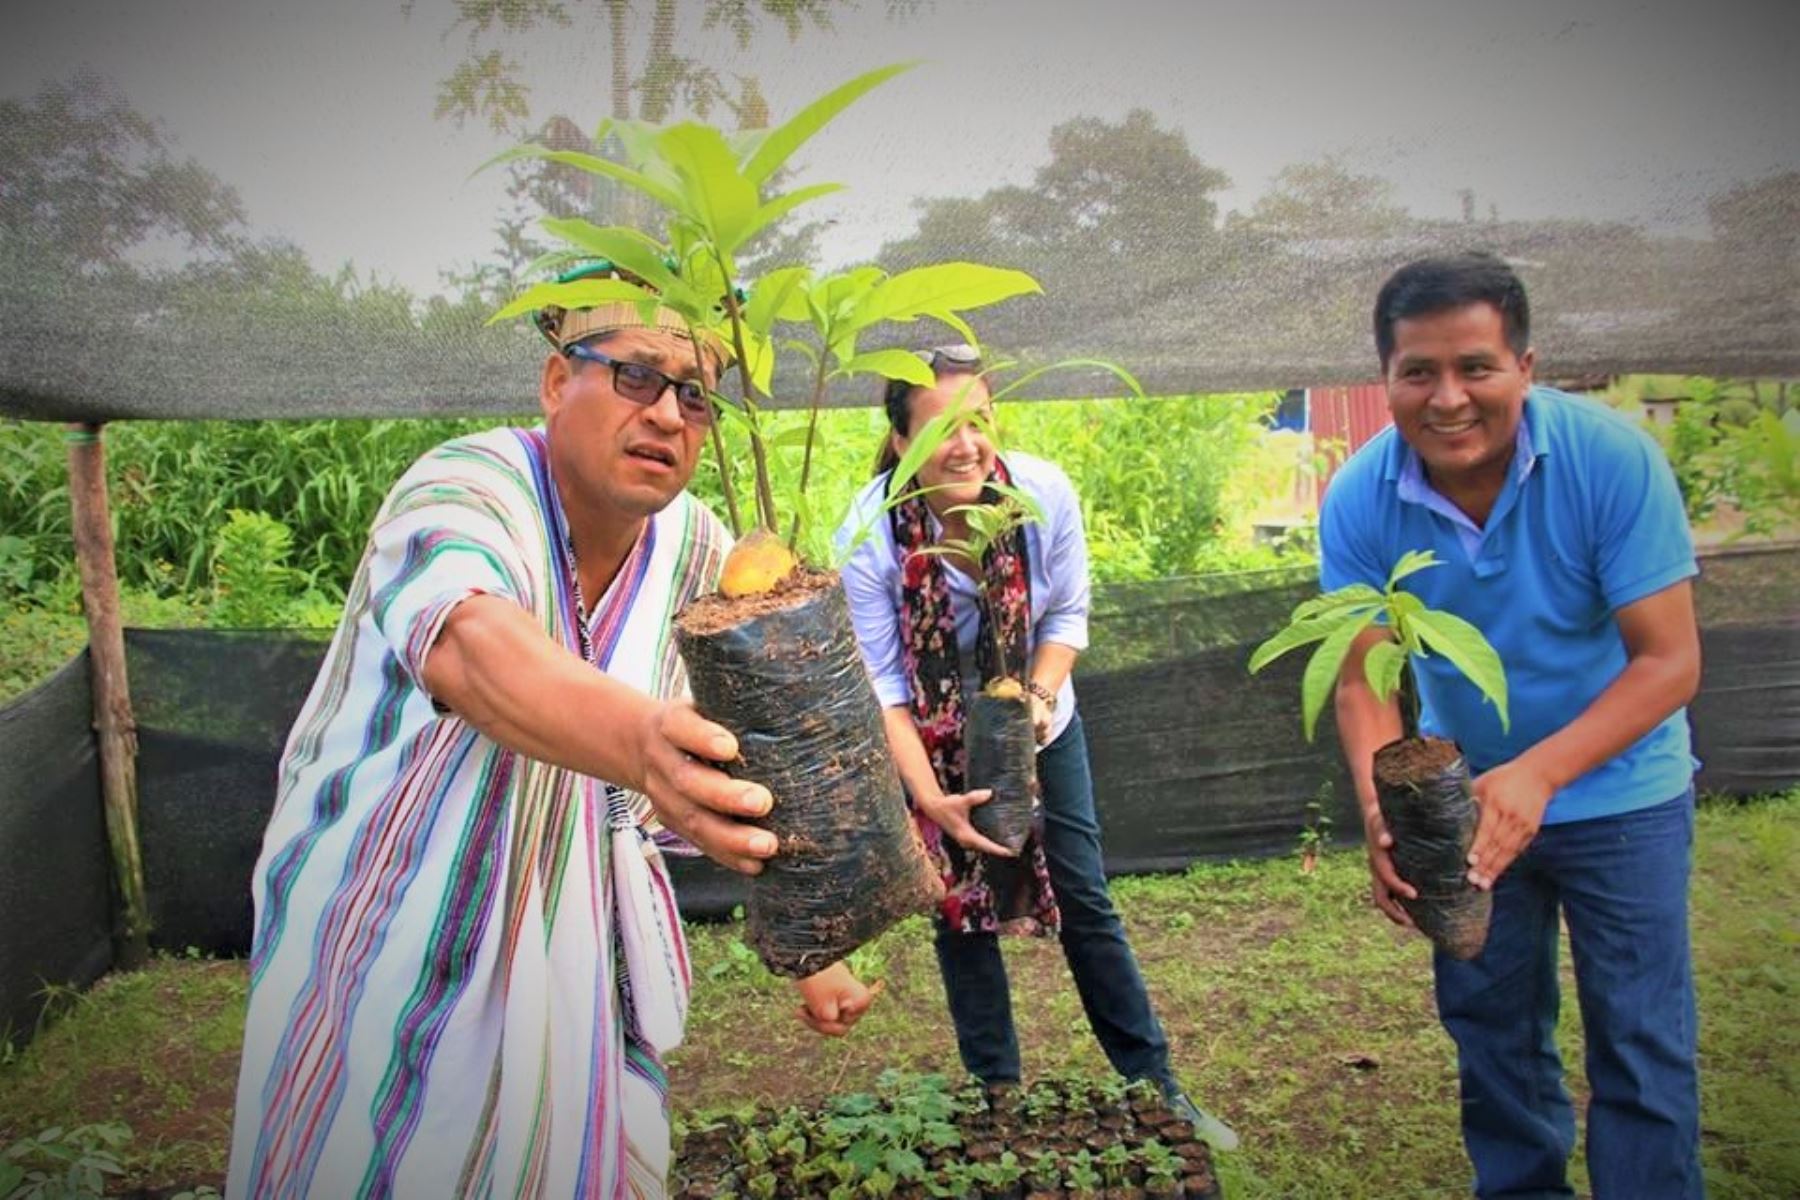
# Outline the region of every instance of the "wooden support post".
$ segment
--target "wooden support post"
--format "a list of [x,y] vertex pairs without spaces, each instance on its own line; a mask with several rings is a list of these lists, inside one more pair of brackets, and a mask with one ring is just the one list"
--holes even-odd
[[147,958],[148,911],[137,823],[136,730],[128,685],[101,424],[74,424],[68,427],[68,462],[73,532],[88,631],[94,724],[97,736],[105,818],[113,868],[116,904],[114,925],[115,965],[128,970],[141,966]]

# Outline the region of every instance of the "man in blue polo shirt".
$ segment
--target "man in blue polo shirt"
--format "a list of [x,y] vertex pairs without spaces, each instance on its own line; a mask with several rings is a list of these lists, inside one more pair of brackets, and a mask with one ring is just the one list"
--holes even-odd
[[[1375,335],[1394,425],[1357,453],[1334,478],[1321,514],[1322,587],[1384,583],[1405,551],[1429,548],[1443,564],[1410,576],[1403,586],[1430,607],[1448,610],[1480,627],[1506,666],[1512,727],[1503,731],[1495,708],[1441,656],[1415,659],[1424,733],[1456,740],[1470,763],[1480,815],[1468,877],[1495,895],[1487,946],[1472,962],[1434,955],[1438,1013],[1459,1049],[1463,1132],[1481,1197],[1573,1197],[1565,1170],[1576,1128],[1556,1047],[1558,910],[1568,925],[1588,1052],[1587,1162],[1596,1200],[1701,1197],[1693,988],[1687,910],[1693,824],[1692,760],[1686,711],[1701,670],[1691,584],[1696,568],[1681,500],[1669,465],[1649,437],[1600,403],[1533,385],[1528,307],[1522,283],[1499,258],[1471,254],[1405,265],[1382,286],[1375,307]],[[1371,778],[1372,754],[1403,731],[1397,704],[1378,702],[1365,680],[1362,657],[1386,632],[1374,628],[1358,638],[1336,688],[1337,722],[1364,816],[1375,903],[1395,923],[1410,924],[1394,897],[1415,895],[1395,873]]]

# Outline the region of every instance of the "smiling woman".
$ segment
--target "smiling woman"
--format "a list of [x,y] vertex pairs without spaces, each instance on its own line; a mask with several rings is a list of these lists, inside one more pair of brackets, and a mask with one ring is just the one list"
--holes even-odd
[[[1066,475],[1051,462],[996,446],[983,361],[970,346],[917,351],[932,373],[929,382],[892,381],[884,394],[889,425],[875,479],[864,488],[838,536],[852,550],[843,570],[859,647],[882,706],[885,733],[917,823],[946,890],[934,922],[936,947],[962,1063],[973,1076],[996,1089],[1020,1081],[1023,1068],[998,933],[1059,936],[1092,1030],[1121,1076],[1155,1081],[1176,1110],[1222,1147],[1235,1146],[1235,1134],[1191,1104],[1175,1078],[1169,1047],[1107,888],[1086,742],[1070,672],[1088,641],[1089,577],[1080,503]],[[975,814],[1035,768],[1035,796],[1026,784],[1027,818],[1021,838],[1001,841],[978,830]],[[1010,740],[1005,722],[986,725],[989,703],[1015,708],[1023,735],[1017,748],[996,747],[993,789],[977,787],[971,771],[988,767],[990,743]],[[992,515],[1014,497],[1038,520],[1009,520]]]

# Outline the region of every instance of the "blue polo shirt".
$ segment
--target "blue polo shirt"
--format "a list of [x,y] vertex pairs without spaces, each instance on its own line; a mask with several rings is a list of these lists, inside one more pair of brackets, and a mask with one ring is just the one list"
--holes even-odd
[[[1392,427],[1357,452],[1332,479],[1321,513],[1321,586],[1327,590],[1359,582],[1382,588],[1396,561],[1408,550],[1431,549],[1442,564],[1413,574],[1400,585],[1430,607],[1450,611],[1479,627],[1500,655],[1508,681],[1510,730],[1503,732],[1497,710],[1441,655],[1414,659],[1423,732],[1456,740],[1476,774],[1510,760],[1574,720],[1625,668],[1628,656],[1613,613],[1697,573],[1687,521],[1673,473],[1659,447],[1641,430],[1599,402],[1539,386],[1529,391],[1508,478],[1485,525],[1480,527],[1430,486],[1419,458]],[[1671,715],[1625,751],[1558,791],[1545,813],[1545,824],[1590,819],[1655,805],[1682,793],[1695,769],[1685,708]]]

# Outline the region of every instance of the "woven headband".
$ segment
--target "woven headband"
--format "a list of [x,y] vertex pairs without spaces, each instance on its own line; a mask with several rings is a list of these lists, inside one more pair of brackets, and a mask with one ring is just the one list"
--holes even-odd
[[[684,339],[692,337],[687,322],[674,310],[659,306],[647,321],[639,305],[628,301],[614,301],[588,308],[566,309],[557,305],[547,305],[533,316],[533,322],[545,338],[560,352],[575,343],[595,335],[628,329],[653,329],[673,334]],[[712,352],[722,366],[734,361],[725,338],[709,330],[699,332],[702,345]],[[622,277],[608,265],[569,273],[562,280],[600,275]]]

